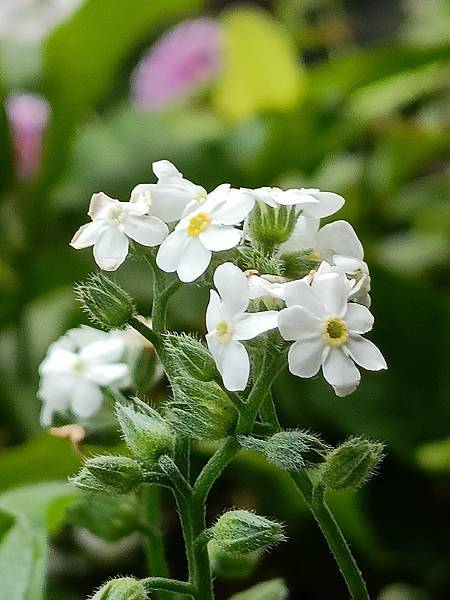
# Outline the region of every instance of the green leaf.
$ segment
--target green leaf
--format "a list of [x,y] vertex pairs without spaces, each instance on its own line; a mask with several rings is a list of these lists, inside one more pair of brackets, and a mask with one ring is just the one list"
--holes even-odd
[[267,13],[257,9],[234,10],[226,13],[223,20],[225,36],[225,67],[214,91],[214,100],[217,110],[229,118],[238,121],[243,120],[262,110],[278,109],[285,110],[297,105],[305,83],[303,69],[293,41],[288,32]]
[[256,585],[249,589],[232,596],[229,600],[286,600],[288,597],[288,590],[282,579],[274,579]]
[[433,441],[422,445],[416,450],[416,460],[421,468],[431,473],[450,473],[450,438]]
[[50,524],[53,531],[58,527],[63,517],[62,500],[67,504],[76,497],[72,489],[64,482],[49,482],[15,489],[0,496],[0,511],[3,516],[0,520],[0,580],[2,584],[2,595],[9,600],[42,600],[48,550],[47,532]]

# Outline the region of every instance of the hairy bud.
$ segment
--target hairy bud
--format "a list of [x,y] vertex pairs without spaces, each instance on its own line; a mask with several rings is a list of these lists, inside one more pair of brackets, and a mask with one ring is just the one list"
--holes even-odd
[[316,269],[320,262],[319,257],[312,252],[307,250],[308,251],[292,252],[280,255],[280,259],[284,276],[290,279],[297,279],[306,276],[312,270]]
[[367,481],[383,458],[383,444],[356,437],[348,440],[331,452],[327,457],[323,466],[322,477],[324,484],[331,489],[336,490],[340,490],[348,488],[356,488]]
[[253,573],[262,555],[262,550],[258,550],[244,555],[229,554],[217,545],[212,539],[208,544],[208,553],[211,566],[213,573],[227,579],[246,579]]
[[100,483],[115,489],[117,494],[126,494],[135,490],[143,482],[143,474],[140,465],[134,460],[125,456],[99,456],[86,460],[85,467]]
[[210,381],[216,378],[217,372],[214,360],[208,349],[198,340],[192,336],[185,334],[167,334],[164,339],[166,351],[175,371],[180,374],[184,372],[189,376],[201,381]]
[[147,595],[143,586],[140,582],[132,578],[126,577],[111,580],[102,586],[90,600],[147,600]]
[[174,436],[168,424],[159,413],[138,399],[135,399],[135,406],[133,407],[118,405],[116,411],[119,423],[125,442],[136,459],[147,465],[153,465],[157,463],[161,455],[172,455],[174,450]]
[[80,471],[76,476],[69,478],[69,482],[80,490],[91,493],[108,494],[114,495],[116,493],[114,488],[99,481],[88,469],[84,467]]
[[174,429],[190,437],[201,439],[221,439],[227,436],[234,430],[237,420],[237,412],[235,407],[228,396],[216,382],[203,382],[190,378],[179,378],[174,386],[174,397],[167,405],[167,410],[166,414]]
[[233,554],[245,554],[274,545],[285,540],[282,524],[276,521],[268,519],[245,510],[233,510],[223,514],[211,529],[210,533],[213,541],[224,551]]
[[97,324],[103,329],[107,331],[114,329],[122,329],[126,327],[135,313],[136,309],[132,298],[115,282],[103,274],[92,274],[83,282],[78,283],[75,287],[75,295],[83,310],[88,316],[91,321]]
[[287,241],[290,237],[294,229],[297,219],[296,207],[279,205],[275,208],[270,207],[261,202],[256,202],[254,208],[250,214],[248,222],[248,230],[250,235],[264,250],[269,251]]

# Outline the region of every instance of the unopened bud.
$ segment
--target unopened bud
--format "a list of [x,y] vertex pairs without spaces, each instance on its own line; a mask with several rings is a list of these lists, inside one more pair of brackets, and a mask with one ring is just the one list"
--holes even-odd
[[320,258],[313,250],[307,250],[305,251],[285,253],[280,256],[280,262],[281,260],[283,274],[290,279],[296,279],[301,278],[309,274],[312,270],[317,269],[320,262]]
[[200,439],[222,439],[234,431],[238,415],[234,405],[228,396],[216,382],[202,382],[188,377],[178,379],[174,386],[174,397],[167,405],[167,417],[174,429],[190,437]]
[[248,222],[248,231],[250,235],[265,251],[269,251],[287,241],[290,237],[294,229],[297,219],[296,207],[279,205],[275,208],[267,206],[265,203],[258,201],[250,214]]
[[345,442],[334,450],[327,456],[323,467],[322,476],[324,484],[331,489],[336,490],[340,490],[348,488],[356,488],[367,481],[383,458],[383,444],[360,438],[352,438]]
[[99,456],[87,460],[84,465],[88,470],[100,483],[108,486],[114,489],[117,494],[126,494],[135,490],[143,482],[143,474],[140,465],[134,460],[125,456]]
[[76,487],[81,490],[86,492],[100,494],[115,494],[114,489],[109,486],[104,484],[101,482],[85,468],[82,468],[80,472],[76,476],[69,478],[69,482]]
[[146,592],[142,584],[133,578],[126,577],[111,580],[102,586],[90,600],[146,600],[147,596]]
[[75,295],[83,310],[88,316],[91,321],[97,324],[103,329],[107,331],[114,329],[122,329],[126,327],[136,312],[136,308],[132,299],[118,284],[103,274],[92,274],[83,282],[78,283],[75,287]]
[[245,579],[249,577],[257,566],[262,554],[262,550],[258,550],[244,555],[237,555],[228,553],[223,550],[212,539],[208,544],[208,553],[212,571],[215,574],[227,579]]
[[192,336],[185,334],[167,334],[164,339],[166,349],[169,359],[172,363],[174,371],[181,375],[184,371],[189,376],[201,381],[210,381],[216,378],[217,372],[214,360],[206,346]]
[[136,459],[147,465],[153,465],[157,463],[160,456],[165,454],[172,455],[174,450],[174,437],[168,424],[157,411],[135,398],[135,406],[133,407],[118,405],[116,411],[118,419],[126,444]]
[[213,541],[222,549],[226,552],[233,554],[245,554],[274,545],[285,540],[282,524],[276,521],[268,519],[245,510],[234,510],[225,513],[219,518],[215,525],[211,528],[210,533]]

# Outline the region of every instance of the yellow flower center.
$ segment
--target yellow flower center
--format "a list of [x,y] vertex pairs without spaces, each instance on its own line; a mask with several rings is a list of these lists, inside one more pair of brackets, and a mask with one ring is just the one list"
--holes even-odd
[[323,332],[323,336],[327,344],[331,346],[337,347],[341,346],[347,342],[348,336],[348,331],[346,323],[338,316],[330,316],[324,323]]
[[319,253],[317,251],[313,250],[310,253],[309,257],[311,261],[318,262],[322,261],[321,260],[321,257]]
[[220,343],[225,343],[230,342],[235,329],[232,323],[226,320],[223,320],[216,323],[216,337]]
[[196,237],[201,233],[207,229],[211,221],[209,215],[205,213],[199,213],[192,217],[189,222],[187,229],[188,234],[194,237]]
[[114,206],[109,209],[108,216],[108,218],[113,221],[120,222],[122,218],[123,212],[123,210],[121,206]]
[[78,375],[82,375],[86,368],[86,365],[84,361],[80,356],[74,363],[71,370],[72,370],[73,374]]
[[195,198],[198,202],[202,203],[203,202],[207,199],[207,193],[203,190],[198,190],[195,194]]

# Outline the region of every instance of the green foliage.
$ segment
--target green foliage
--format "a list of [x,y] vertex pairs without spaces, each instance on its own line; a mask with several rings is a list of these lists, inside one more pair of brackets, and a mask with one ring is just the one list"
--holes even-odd
[[297,219],[297,214],[294,207],[284,206],[280,206],[274,209],[259,201],[257,201],[254,208],[249,216],[248,225],[249,234],[263,250],[265,254],[267,254],[281,244],[287,241],[291,235],[295,226]]
[[85,460],[85,469],[101,484],[113,490],[118,494],[126,494],[135,490],[143,482],[143,472],[138,462],[126,456],[111,456],[103,455]]
[[143,586],[140,582],[135,579],[127,577],[128,578],[122,578],[114,579],[108,582],[92,596],[91,600],[147,600],[147,595]]
[[205,382],[213,380],[217,375],[217,371],[213,357],[203,343],[194,337],[185,333],[177,334],[165,334],[164,340],[165,346],[174,371],[180,379],[186,376]]
[[249,589],[234,595],[229,600],[286,600],[289,596],[288,590],[283,580],[281,579],[274,579],[256,585]]

